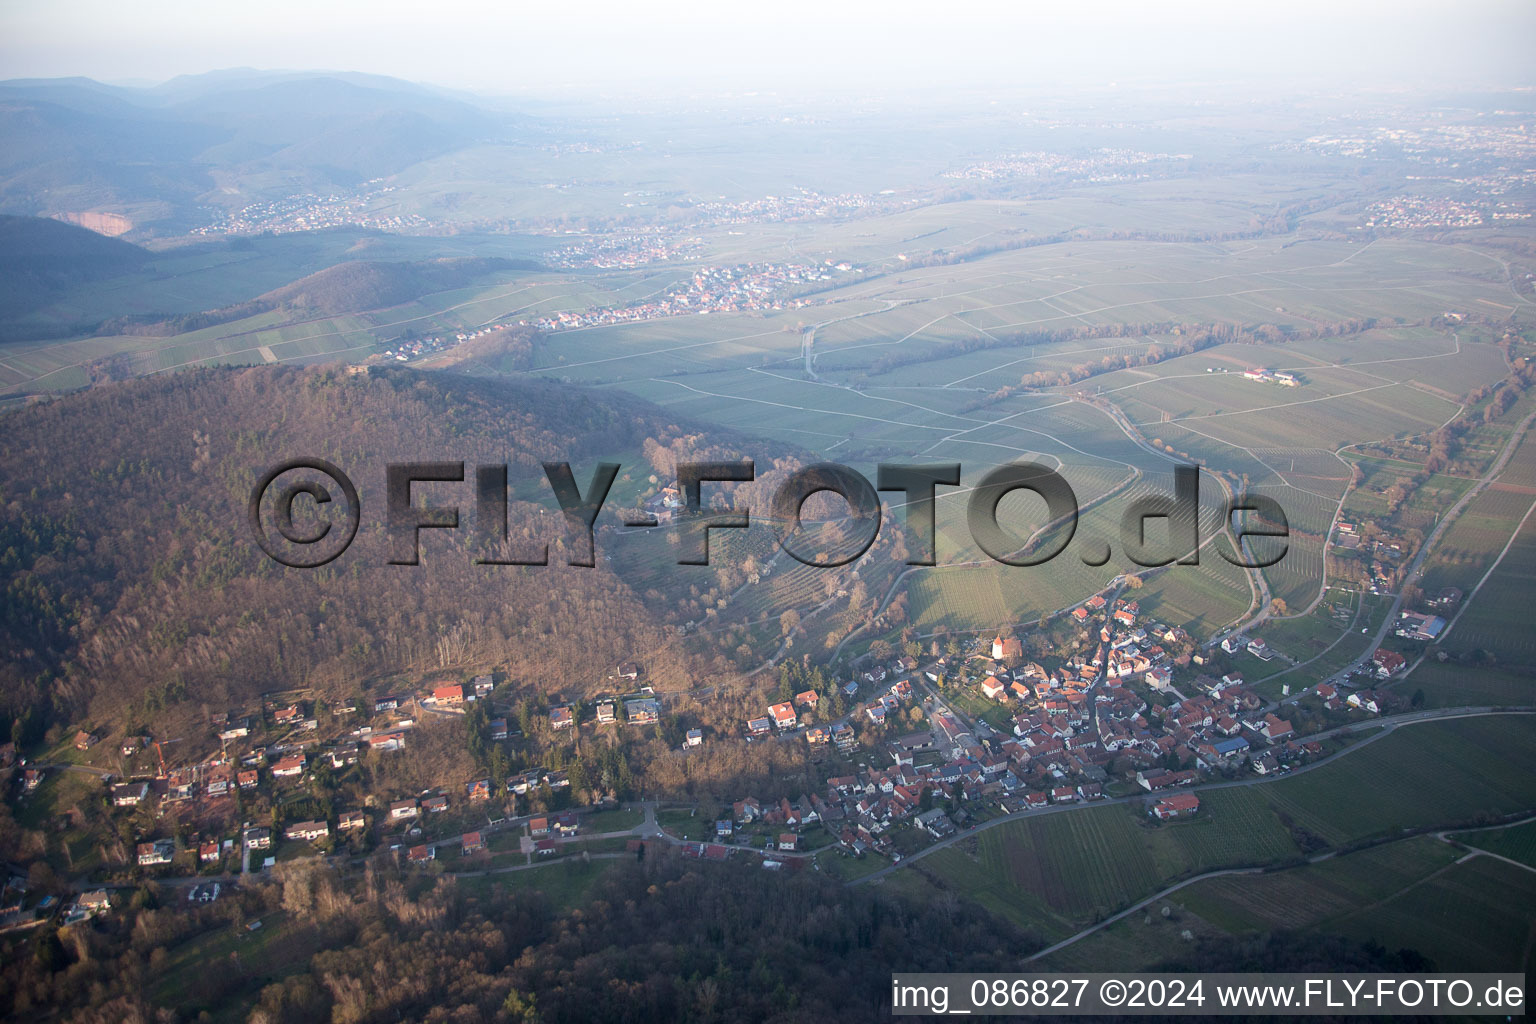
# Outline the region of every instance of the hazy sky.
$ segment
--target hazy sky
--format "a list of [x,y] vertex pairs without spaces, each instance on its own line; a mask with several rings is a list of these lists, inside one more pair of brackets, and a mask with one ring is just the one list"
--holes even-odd
[[235,0],[0,0],[0,78],[82,75],[104,80],[150,80],[235,66],[363,71],[488,92],[694,89],[708,87],[830,93],[848,87],[1041,85],[1249,77],[1374,88],[1441,80],[1528,85],[1536,77],[1536,3],[1531,0],[1279,0],[1265,3],[1240,0],[1082,0],[1048,4],[940,2],[839,3],[834,0],[659,2],[476,3],[465,0]]

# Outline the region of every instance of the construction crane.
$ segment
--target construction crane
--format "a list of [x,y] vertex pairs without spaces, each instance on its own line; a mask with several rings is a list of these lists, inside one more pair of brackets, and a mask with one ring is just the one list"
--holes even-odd
[[[166,768],[161,741],[153,740],[152,743],[155,749],[157,755],[159,766],[159,773],[157,778],[162,780],[166,778],[168,774]],[[170,739],[163,741],[167,744],[181,741],[178,737],[177,739]]]

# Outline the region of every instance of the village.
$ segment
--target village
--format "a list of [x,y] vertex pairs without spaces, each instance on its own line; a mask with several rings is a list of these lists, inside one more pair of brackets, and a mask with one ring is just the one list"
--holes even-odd
[[837,275],[856,271],[852,264],[827,261],[822,265],[758,263],[726,267],[702,267],[685,283],[652,300],[619,307],[607,307],[565,311],[518,323],[551,332],[698,314],[775,310],[808,304],[808,299],[794,297],[797,292],[824,286]]
[[364,182],[353,192],[322,195],[303,193],[251,204],[234,211],[205,207],[210,222],[188,233],[197,236],[245,235],[263,233],[282,234],[350,227],[399,233],[429,229],[430,225],[426,218],[414,213],[375,213],[370,210],[371,204],[397,190],[380,178]]
[[[425,716],[463,716],[482,742],[499,747],[520,737],[490,675],[328,704],[306,691],[272,692],[250,713],[213,713],[208,726],[219,753],[172,767],[164,747],[183,740],[133,736],[114,739],[124,772],[99,772],[111,811],[136,833],[130,862],[101,875],[117,882],[139,876],[200,882],[189,900],[216,900],[222,883],[303,855],[355,858],[384,853],[416,866],[529,866],[568,854],[661,846],[704,860],[749,853],[770,868],[815,866],[828,854],[887,864],[1000,819],[1106,800],[1137,803],[1149,824],[1198,815],[1200,783],[1279,776],[1338,750],[1348,723],[1401,709],[1405,701],[1383,687],[1408,669],[1405,655],[1382,648],[1355,674],[1316,685],[1287,704],[1266,699],[1225,666],[1240,656],[1265,662],[1280,656],[1260,638],[1236,633],[1203,647],[1180,628],[1146,620],[1120,584],[1072,608],[1049,636],[976,638],[925,659],[907,654],[884,663],[866,658],[853,676],[769,705],[731,738],[683,722],[678,755],[712,742],[805,743],[813,764],[826,770],[824,788],[770,799],[749,793],[719,805],[651,803],[644,818],[613,805],[576,806],[568,769],[532,767],[393,800],[372,794],[355,807],[315,799],[306,781],[344,771],[364,757],[411,757],[413,732]],[[658,727],[666,701],[643,682],[643,667],[630,661],[609,674],[612,696],[552,703],[545,714],[549,733]],[[28,765],[10,748],[0,751],[0,765],[15,766],[22,800],[59,766]],[[1445,622],[1436,616],[1404,612],[1394,632],[1409,640],[1433,639]],[[62,912],[88,916],[109,906],[94,889]],[[105,739],[82,728],[72,746],[87,754]],[[241,810],[264,795],[273,809],[260,821]],[[1313,730],[1303,736],[1287,716],[1304,713]],[[180,806],[173,830],[156,824]],[[24,881],[8,909],[19,914]],[[273,741],[246,746],[258,733]]]

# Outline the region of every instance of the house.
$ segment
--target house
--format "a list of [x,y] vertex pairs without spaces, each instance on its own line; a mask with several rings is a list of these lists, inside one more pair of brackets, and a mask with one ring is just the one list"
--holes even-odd
[[1272,656],[1266,642],[1260,638],[1252,638],[1246,646],[1248,653],[1267,661]]
[[85,915],[89,916],[105,912],[111,908],[110,894],[104,889],[101,889],[83,893],[76,899],[76,905]]
[[1009,697],[1007,685],[1003,682],[994,677],[989,677],[981,682],[982,693],[988,698],[995,700],[1005,700]]
[[483,698],[489,695],[494,689],[494,682],[491,676],[487,675],[478,675],[471,680],[471,686],[476,698]]
[[798,836],[793,833],[779,833],[777,840],[777,849],[781,851],[795,851],[798,847]]
[[381,753],[398,751],[404,748],[404,733],[395,732],[370,735],[368,741],[370,749]]
[[792,705],[787,702],[772,705],[768,710],[775,726],[781,730],[794,728],[797,724],[797,717]]
[[542,856],[551,856],[557,853],[558,849],[558,844],[552,839],[541,839],[534,843],[534,850],[537,855]]
[[701,745],[703,737],[702,730],[697,728],[688,730],[686,737],[686,745],[692,747]]
[[44,770],[35,768],[26,768],[23,772],[23,784],[24,790],[30,792],[37,789],[44,777]]
[[766,734],[771,730],[772,722],[768,717],[763,717],[747,721],[747,727],[750,735],[757,736]]
[[218,841],[214,840],[200,844],[199,849],[199,858],[200,862],[206,864],[215,862],[220,859],[220,847]]
[[390,807],[390,820],[405,820],[418,818],[420,814],[420,809],[415,798],[393,802]]
[[947,816],[942,808],[934,808],[928,811],[918,815],[915,820],[918,825],[927,831],[936,839],[941,839],[955,832],[954,824]]
[[435,687],[432,696],[437,703],[444,704],[462,704],[464,700],[464,690],[462,684],[448,684]]
[[626,716],[630,725],[654,724],[659,720],[660,708],[659,702],[653,698],[644,698],[625,702]]
[[1245,754],[1251,747],[1246,737],[1237,736],[1214,743],[1210,745],[1213,753],[1219,758],[1224,760]]
[[466,796],[473,801],[480,801],[489,799],[491,792],[491,786],[490,779],[473,780],[466,784]]
[[1067,786],[1053,788],[1050,793],[1050,799],[1052,803],[1060,804],[1078,802],[1078,793],[1073,787]]
[[170,839],[161,839],[136,845],[137,863],[141,866],[151,866],[170,863],[174,854],[174,841]]
[[834,744],[841,753],[849,753],[857,747],[857,738],[854,730],[848,723],[843,722],[834,726],[832,730],[832,737]]
[[245,829],[242,839],[243,845],[248,849],[255,849],[263,850],[271,848],[271,829],[260,826],[254,826]]
[[289,825],[285,830],[284,834],[286,839],[293,840],[313,841],[328,837],[330,833],[329,824],[324,821],[304,821]]
[[1191,793],[1176,793],[1159,799],[1149,813],[1160,820],[1166,820],[1193,815],[1198,811],[1200,803],[1198,795]]
[[830,739],[830,735],[825,727],[819,726],[812,726],[806,733],[806,738],[808,743],[813,746],[819,746],[828,743]]
[[500,741],[508,738],[508,725],[505,718],[492,719],[489,726],[490,730],[490,736],[493,741]]
[[146,781],[137,783],[123,783],[112,786],[111,792],[113,805],[119,807],[128,807],[135,806],[147,798],[149,790],[149,785]]
[[75,737],[74,744],[77,750],[87,750],[99,742],[99,737],[94,731],[79,730]]
[[303,774],[307,762],[306,755],[302,753],[283,758],[272,766],[272,775],[276,778],[296,778]]
[[1260,775],[1268,775],[1279,771],[1280,766],[1278,760],[1272,752],[1267,752],[1260,757],[1253,760],[1252,765],[1254,771]]
[[1375,713],[1381,713],[1384,707],[1385,701],[1381,694],[1373,690],[1361,690],[1350,694],[1346,701],[1350,706]]
[[233,780],[233,772],[226,766],[222,766],[213,770],[207,778],[206,787],[206,792],[209,797],[218,797],[226,795]]
[[337,830],[342,832],[363,829],[366,827],[366,818],[363,811],[349,811],[340,813]]
[[628,661],[619,665],[616,670],[616,677],[623,680],[633,681],[638,679],[641,670],[639,664],[633,661]]
[[537,816],[530,819],[528,823],[530,836],[536,838],[549,835],[552,829],[551,821],[549,817],[545,816]]
[[1078,623],[1085,623],[1089,617],[1089,611],[1084,607],[1079,606],[1071,612],[1071,618]]
[[449,802],[446,795],[439,794],[431,796],[421,802],[421,807],[429,813],[443,813],[447,811],[449,806]]
[[887,708],[883,705],[872,705],[866,708],[866,713],[873,724],[880,725],[884,725],[886,718]]
[[549,718],[551,728],[558,730],[569,728],[574,725],[574,712],[572,706],[566,705],[550,709]]
[[398,709],[400,701],[400,697],[393,695],[386,695],[375,698],[374,705],[374,709],[375,713],[390,711]]
[[1379,648],[1374,653],[1372,657],[1376,673],[1380,678],[1387,678],[1402,671],[1406,666],[1406,660],[1404,656],[1384,648]]
[[278,710],[273,714],[274,723],[278,725],[296,725],[303,720],[303,714],[301,708],[295,704]]
[[720,819],[715,821],[715,833],[717,838],[726,838],[732,836],[734,831],[734,824],[732,820],[728,819]]
[[794,705],[811,709],[816,709],[819,700],[819,696],[814,690],[808,690],[795,695],[793,701]]
[[479,831],[464,833],[461,839],[461,855],[468,856],[485,851],[486,846]]
[[1222,640],[1220,646],[1223,652],[1230,655],[1236,654],[1247,646],[1247,640],[1242,634],[1232,634]]
[[1260,733],[1273,743],[1288,739],[1295,733],[1289,722],[1281,719],[1272,714],[1266,714],[1259,728]]
[[410,848],[408,852],[408,858],[411,863],[425,863],[435,859],[435,847],[424,845],[419,845]]
[[602,701],[597,704],[596,709],[596,716],[598,724],[609,724],[615,721],[616,715],[616,705],[614,701]]

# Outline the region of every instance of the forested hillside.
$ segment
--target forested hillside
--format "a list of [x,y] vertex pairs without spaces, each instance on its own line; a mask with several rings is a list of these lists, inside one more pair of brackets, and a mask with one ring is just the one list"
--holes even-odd
[[4,322],[42,304],[63,289],[129,273],[151,258],[149,251],[120,240],[107,238],[93,231],[51,219],[0,215],[0,341],[11,333]]
[[[167,716],[240,702],[273,688],[304,685],[332,695],[360,695],[375,677],[455,666],[502,664],[532,691],[580,693],[622,660],[642,655],[657,687],[678,687],[710,670],[690,664],[666,626],[667,608],[647,605],[607,569],[566,567],[557,540],[550,566],[536,569],[477,566],[466,544],[473,513],[473,463],[508,463],[514,491],[542,503],[536,509],[514,503],[511,519],[517,535],[558,509],[542,478],[542,460],[570,460],[584,488],[593,459],[633,450],[637,472],[644,443],[706,443],[655,407],[616,392],[590,392],[546,382],[507,383],[390,369],[359,376],[332,370],[260,369],[196,371],[104,387],[8,414],[0,449],[5,515],[0,528],[0,564],[7,584],[0,616],[0,685],[5,723],[21,716],[23,734],[87,713],[103,725],[159,729]],[[319,570],[285,569],[259,553],[246,522],[247,496],[267,466],[293,456],[319,456],[340,466],[358,483],[363,511],[358,540],[342,558]],[[387,461],[465,460],[471,481],[431,493],[462,505],[460,536],[425,538],[420,567],[390,566],[383,486]],[[716,433],[713,450],[742,452]]]

